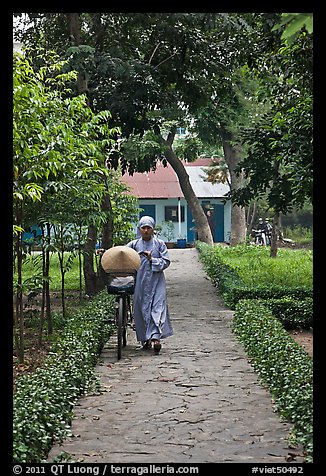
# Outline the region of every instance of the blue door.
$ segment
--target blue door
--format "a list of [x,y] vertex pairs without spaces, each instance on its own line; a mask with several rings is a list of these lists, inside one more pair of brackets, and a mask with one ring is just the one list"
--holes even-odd
[[196,225],[194,221],[193,222],[193,217],[189,206],[187,206],[187,241],[191,243],[193,242],[197,239],[196,232]]
[[141,204],[138,206],[142,209],[143,209],[139,214],[139,218],[141,218],[143,216],[151,216],[156,222],[156,206],[151,204]]
[[214,207],[213,214],[213,236],[214,242],[224,242],[224,205],[222,204],[214,204],[213,207]]
[[[210,224],[214,242],[224,242],[224,204],[210,204],[211,215]],[[195,222],[193,221],[193,217],[189,207],[187,207],[187,242],[193,242],[197,239]],[[205,211],[206,201],[201,202]]]

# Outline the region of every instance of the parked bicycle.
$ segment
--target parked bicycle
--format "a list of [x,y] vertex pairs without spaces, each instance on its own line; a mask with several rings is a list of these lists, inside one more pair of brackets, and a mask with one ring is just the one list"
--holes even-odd
[[122,347],[127,346],[127,333],[128,327],[133,327],[132,295],[134,292],[136,277],[136,273],[132,274],[128,273],[119,272],[119,277],[115,274],[108,273],[106,285],[108,293],[116,296],[116,307],[115,322],[117,330],[117,357],[120,361],[122,353]]

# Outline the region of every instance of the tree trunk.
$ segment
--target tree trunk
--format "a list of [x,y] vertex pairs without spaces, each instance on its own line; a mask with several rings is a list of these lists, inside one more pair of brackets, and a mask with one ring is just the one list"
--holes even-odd
[[97,230],[94,225],[90,225],[88,229],[87,237],[86,242],[84,246],[84,269],[85,289],[85,293],[89,296],[94,296],[97,291],[97,276],[94,270],[94,253],[97,235]]
[[[75,46],[79,46],[82,44],[81,39],[81,31],[80,26],[79,13],[65,13],[68,20],[69,32],[71,43]],[[85,76],[83,72],[78,71],[77,82],[77,89],[79,94],[87,94],[88,90],[87,82]]]
[[[101,248],[108,249],[113,246],[113,217],[112,206],[111,202],[110,197],[107,193],[103,198],[101,206],[101,209],[106,212],[109,212],[110,216],[107,222],[103,225],[102,230],[102,237]],[[105,288],[106,278],[106,274],[103,268],[99,265],[98,271],[97,286],[97,290],[98,292]]]
[[[49,276],[50,270],[50,252],[47,246],[45,253],[45,275],[47,279],[45,281],[45,288],[46,310],[46,316],[47,322],[48,336],[51,336],[53,333],[53,325],[51,311],[50,288]],[[51,239],[51,226],[48,222],[46,225],[47,229],[47,244],[50,245]]]
[[[22,233],[18,231],[16,239],[16,248],[17,270],[17,279],[16,302],[14,317],[14,325],[15,327],[14,332],[17,356],[20,364],[24,363],[24,324],[22,294]],[[15,206],[15,224],[21,227],[23,218],[22,206],[20,203]]]
[[105,249],[107,249],[113,246],[113,214],[111,201],[108,192],[103,198],[101,206],[101,210],[107,212],[109,212],[110,216],[110,217],[107,222],[103,225],[102,230],[102,240],[101,247]]
[[198,240],[206,243],[212,245],[213,241],[211,230],[209,226],[207,218],[202,207],[201,206],[199,201],[194,192],[190,183],[189,177],[182,162],[177,157],[172,147],[175,134],[175,131],[169,133],[166,143],[167,147],[165,153],[165,157],[177,175],[181,189],[183,193],[188,205],[190,208],[195,222],[198,235]]
[[[241,187],[243,183],[243,176],[241,173],[238,177],[235,173],[235,169],[239,162],[240,161],[239,150],[237,146],[232,145],[232,134],[223,127],[222,126],[220,131],[221,135],[225,160],[229,169],[231,181],[231,192]],[[231,245],[234,245],[245,242],[246,238],[246,225],[245,208],[233,204],[231,214]]]
[[45,238],[44,231],[44,227],[42,224],[41,228],[42,232],[42,274],[43,278],[42,283],[42,298],[41,305],[40,320],[39,333],[39,337],[38,341],[39,345],[42,345],[43,339],[44,324],[45,306],[45,280],[44,280],[46,269],[46,262],[45,251],[44,242]]
[[275,213],[273,217],[272,231],[271,242],[270,253],[270,257],[276,258],[275,257],[277,256],[278,246],[279,226],[280,219],[280,215],[279,213]]
[[[280,212],[275,210],[273,218],[272,233],[271,241],[270,256],[275,258],[277,256],[278,244],[279,231],[280,219]],[[279,176],[280,161],[276,160],[275,160],[273,164],[273,181],[274,181],[278,180]]]
[[250,235],[254,225],[256,217],[257,203],[257,202],[255,199],[253,202],[253,207],[251,215],[251,217],[249,217],[249,213],[248,211],[247,228],[247,233]]
[[83,274],[82,269],[83,271],[82,262],[82,243],[81,245],[82,237],[82,226],[80,223],[79,227],[78,238],[78,260],[79,280],[79,298],[80,302],[82,301],[83,287]]
[[61,278],[61,293],[62,315],[64,319],[66,317],[65,302],[65,281],[64,258],[64,228],[62,224],[59,224],[58,235],[56,229],[57,228],[54,228],[55,232],[55,236],[56,240],[59,245],[58,255],[59,263]]
[[244,243],[246,240],[246,231],[245,212],[245,208],[234,205],[232,208],[231,217],[231,246],[234,246],[240,243]]
[[[96,295],[97,283],[97,276],[94,270],[94,252],[97,238],[96,229],[94,226],[89,226],[87,238],[87,242],[84,249],[84,264],[83,268],[85,281],[85,292],[90,296]],[[66,13],[71,41],[73,45],[77,46],[81,45],[81,34],[79,13]],[[84,73],[78,71],[77,86],[77,90],[79,94],[83,94],[87,93],[87,84]]]

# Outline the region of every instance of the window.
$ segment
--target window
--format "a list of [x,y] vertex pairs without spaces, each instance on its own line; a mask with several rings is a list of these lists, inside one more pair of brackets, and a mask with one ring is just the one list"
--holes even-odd
[[[165,206],[165,221],[179,222],[178,215],[178,206]],[[184,206],[181,206],[181,222],[185,221],[184,212]]]
[[176,131],[177,134],[180,135],[185,135],[186,133],[186,129],[183,127],[178,127]]

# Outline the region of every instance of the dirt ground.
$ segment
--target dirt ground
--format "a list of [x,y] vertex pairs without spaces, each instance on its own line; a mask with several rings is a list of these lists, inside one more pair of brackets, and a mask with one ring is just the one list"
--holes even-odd
[[289,331],[290,334],[296,342],[298,342],[310,356],[313,356],[313,331],[311,330],[291,330],[293,331]]
[[[41,366],[49,351],[51,343],[51,339],[48,339],[45,334],[40,345],[37,328],[28,326],[28,317],[26,317],[27,321],[25,326],[24,335],[25,344],[24,347],[24,363],[20,365],[15,348],[13,351],[13,388],[15,389],[17,378],[24,373],[31,373]],[[41,309],[41,299],[40,295],[37,296],[29,302],[27,300],[27,296],[23,295],[24,312],[26,316],[30,313],[40,313]],[[62,309],[61,296],[61,292],[51,292],[51,311],[59,311]],[[79,291],[69,291],[67,294],[66,304],[68,308],[78,306],[79,302]]]

